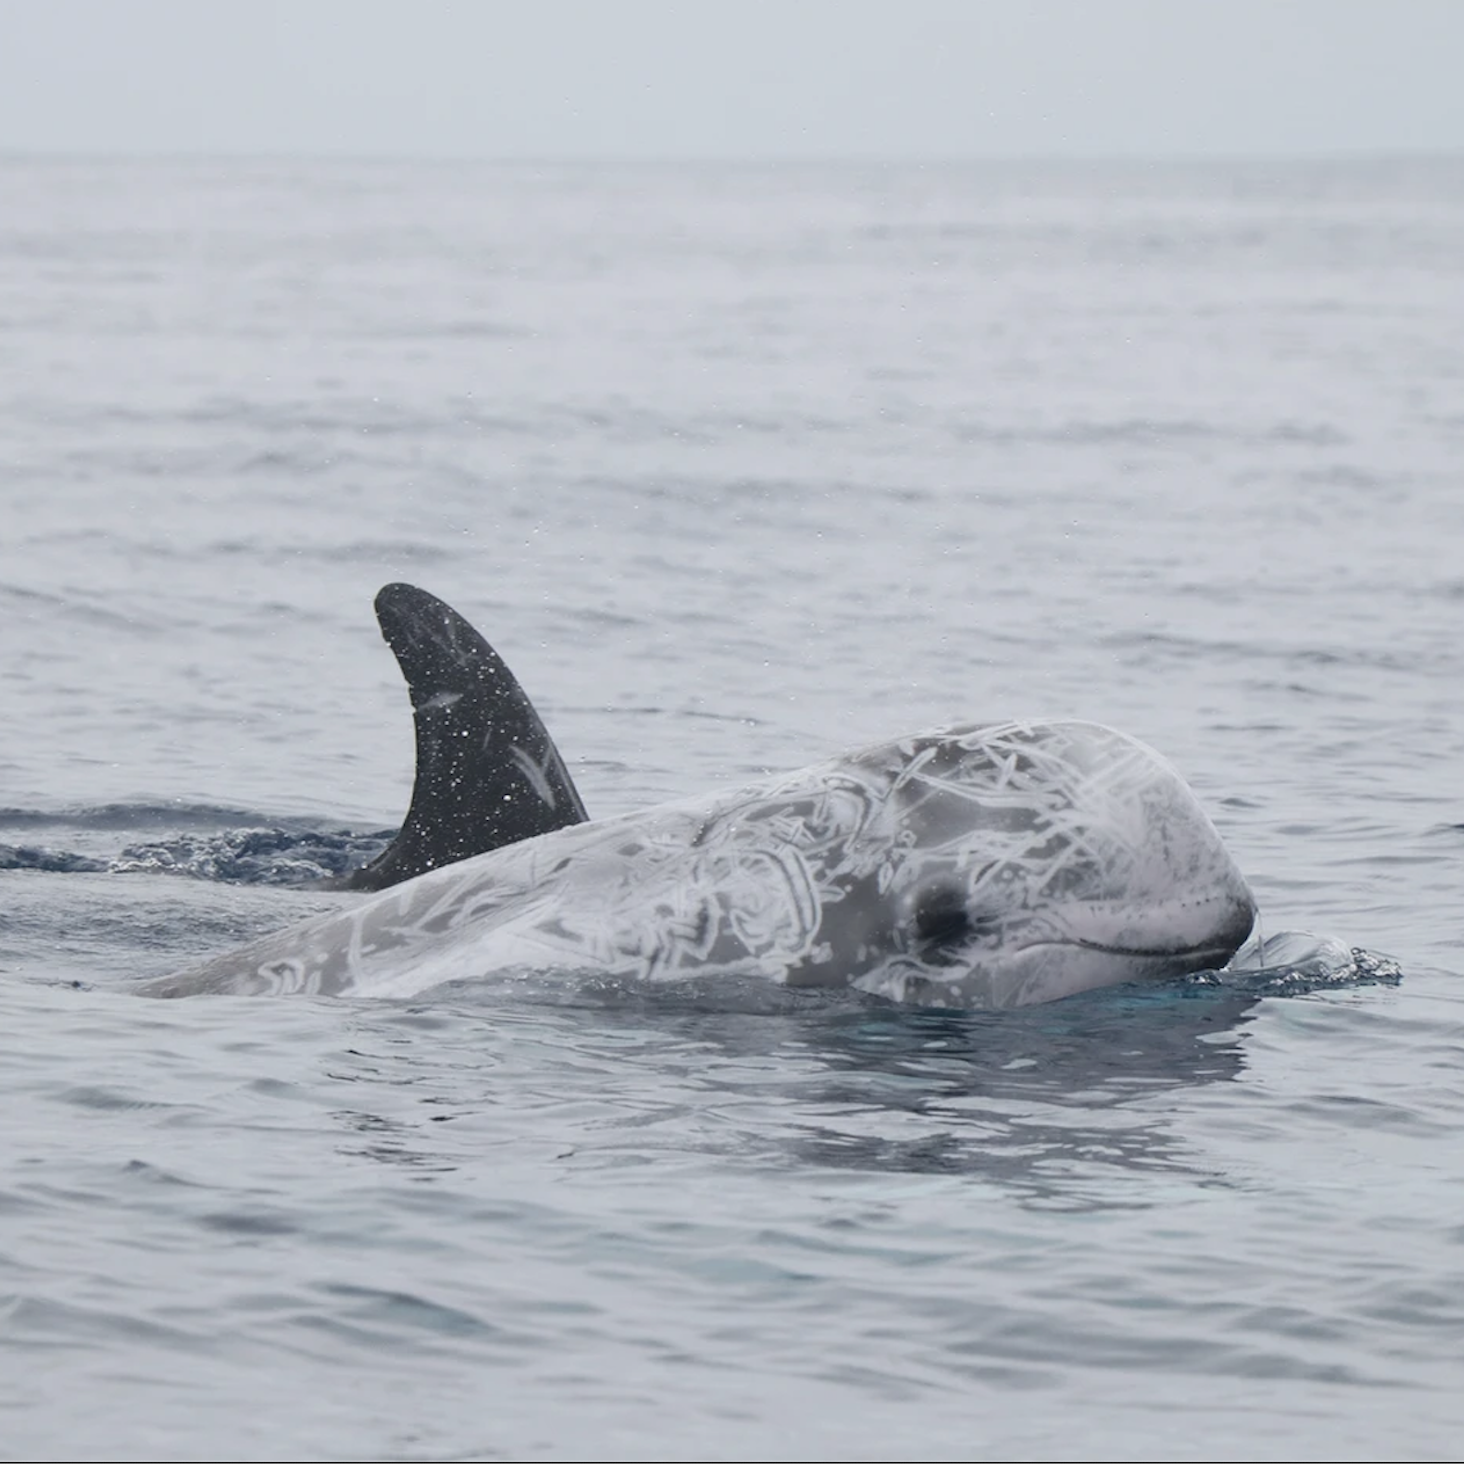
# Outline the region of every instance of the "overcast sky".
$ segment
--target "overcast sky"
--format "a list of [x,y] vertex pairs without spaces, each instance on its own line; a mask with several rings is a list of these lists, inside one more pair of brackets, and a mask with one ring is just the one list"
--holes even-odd
[[515,157],[902,157],[1276,154],[1464,150],[1464,0],[0,0],[0,152],[197,152]]

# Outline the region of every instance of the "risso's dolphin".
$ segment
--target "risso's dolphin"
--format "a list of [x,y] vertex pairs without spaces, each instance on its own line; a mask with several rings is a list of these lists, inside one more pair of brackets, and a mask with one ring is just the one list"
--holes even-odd
[[[1250,933],[1256,910],[1245,881],[1189,787],[1163,757],[1121,732],[1083,721],[1033,721],[950,728],[874,746],[770,782],[590,823],[543,726],[513,682],[505,745],[479,762],[489,784],[510,775],[527,836],[505,843],[503,827],[487,835],[496,846],[449,864],[437,858],[426,823],[435,799],[412,800],[427,869],[342,910],[305,921],[196,968],[143,983],[135,990],[154,996],[293,993],[407,998],[448,982],[521,972],[584,973],[631,981],[664,982],[709,975],[755,976],[799,986],[850,986],[899,1001],[948,1007],[1009,1007],[1053,1000],[1091,988],[1223,966]],[[424,706],[437,693],[387,632],[411,683],[422,751]],[[457,622],[434,613],[414,623],[426,640],[455,632]],[[469,805],[483,803],[477,786],[458,789]],[[481,730],[464,723],[454,733],[471,743]]]

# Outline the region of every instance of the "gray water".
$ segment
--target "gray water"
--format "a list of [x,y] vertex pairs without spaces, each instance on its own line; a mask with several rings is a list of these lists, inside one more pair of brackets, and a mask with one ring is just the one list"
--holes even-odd
[[[0,1160],[0,1449],[5,1457],[1457,1458],[1464,1411],[1464,161],[1262,165],[611,168],[278,162],[42,163],[0,160]],[[1166,752],[1194,786],[1254,885],[1267,929],[1308,928],[1398,959],[1398,985],[1124,988],[1012,1014],[939,1015],[765,989],[459,991],[418,1002],[138,1000],[128,987],[347,897],[221,873],[197,852],[250,827],[360,838],[399,822],[411,785],[411,717],[369,603],[394,578],[448,598],[497,645],[545,716],[594,815],[617,814],[953,720],[1071,714],[1113,723]]]

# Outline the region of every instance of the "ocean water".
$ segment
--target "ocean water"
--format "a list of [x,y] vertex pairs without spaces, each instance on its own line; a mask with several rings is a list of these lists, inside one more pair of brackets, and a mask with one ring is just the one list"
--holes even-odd
[[[9,1458],[1452,1458],[1464,1431],[1464,162],[620,167],[257,161],[43,162],[0,159],[0,1449]],[[936,1014],[766,989],[460,991],[410,1002],[135,998],[129,986],[341,900],[289,880],[292,859],[353,856],[401,819],[413,774],[408,700],[370,612],[377,587],[404,578],[447,598],[496,644],[539,707],[597,816],[743,781],[947,721],[1069,714],[1114,723],[1166,752],[1195,787],[1254,886],[1267,930],[1306,928],[1397,959],[1400,982],[1129,987],[1014,1013]]]

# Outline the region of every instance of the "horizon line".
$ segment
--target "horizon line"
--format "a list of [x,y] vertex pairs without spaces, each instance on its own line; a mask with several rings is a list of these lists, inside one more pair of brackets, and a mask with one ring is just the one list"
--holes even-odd
[[810,166],[900,166],[1050,165],[1299,164],[1416,162],[1464,162],[1464,145],[1449,147],[1384,146],[1267,152],[1228,150],[1073,152],[939,152],[742,154],[717,152],[677,154],[385,151],[347,149],[287,150],[243,148],[183,149],[8,147],[0,144],[0,161],[96,163],[127,162],[264,162],[394,164],[471,164],[536,167],[579,165],[622,167],[658,167],[712,165],[743,167]]

